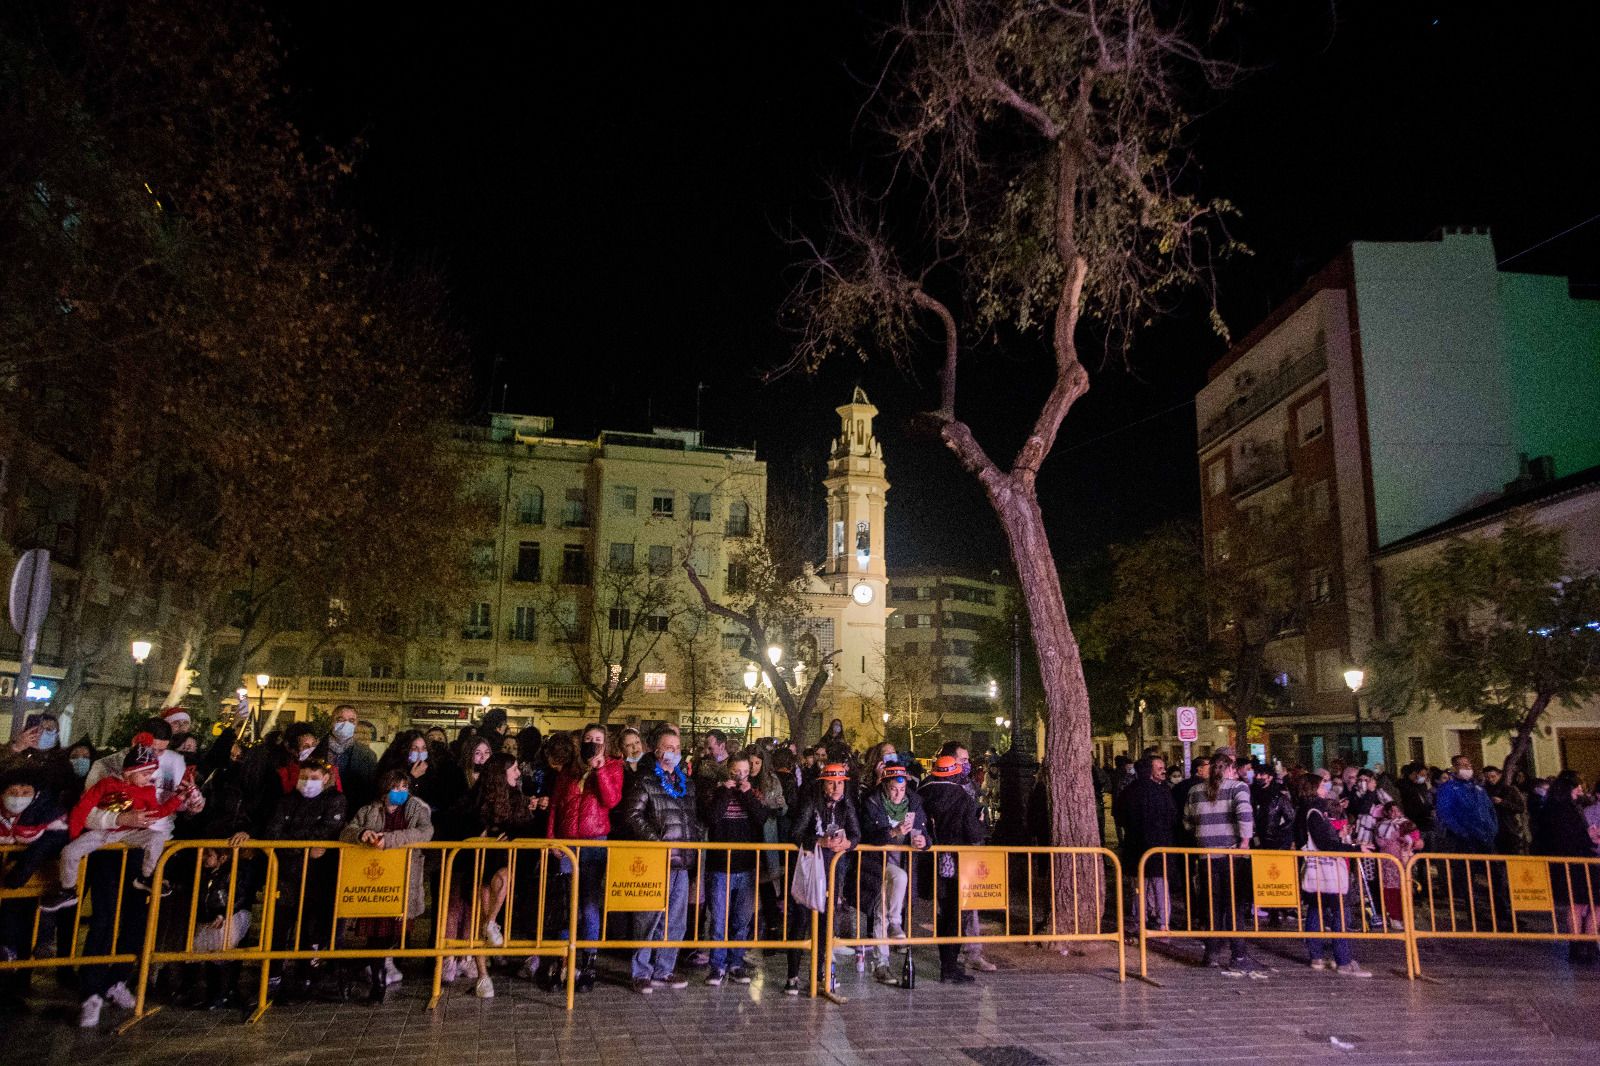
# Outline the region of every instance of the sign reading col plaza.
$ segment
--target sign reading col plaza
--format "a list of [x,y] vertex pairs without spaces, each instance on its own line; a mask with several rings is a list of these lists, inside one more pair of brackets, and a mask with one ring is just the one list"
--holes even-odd
[[1300,903],[1296,861],[1293,855],[1263,854],[1251,855],[1252,883],[1255,907],[1298,907]]
[[340,856],[337,911],[340,917],[400,917],[404,913],[407,894],[409,852],[405,850],[355,849],[341,849]]
[[659,911],[667,908],[667,881],[669,850],[665,848],[613,847],[608,850],[607,875],[607,911]]
[[1007,857],[1005,851],[983,850],[979,851],[965,851],[958,853],[959,907],[964,910],[1006,909],[1007,905]]

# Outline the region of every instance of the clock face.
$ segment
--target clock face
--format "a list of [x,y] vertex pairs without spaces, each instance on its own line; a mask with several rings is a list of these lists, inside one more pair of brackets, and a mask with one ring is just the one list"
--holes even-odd
[[859,583],[852,589],[852,597],[858,604],[867,605],[871,603],[874,595],[873,590],[870,586],[864,583]]

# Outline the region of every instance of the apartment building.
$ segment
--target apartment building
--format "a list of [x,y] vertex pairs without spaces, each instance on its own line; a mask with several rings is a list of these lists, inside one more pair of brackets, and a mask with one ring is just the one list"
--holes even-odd
[[984,630],[1003,617],[1004,588],[993,574],[983,579],[948,568],[896,568],[890,576],[889,603],[894,610],[887,633],[888,655],[899,660],[893,664],[900,684],[894,685],[892,717],[897,730],[932,728],[947,738],[966,738],[976,752],[995,747],[1004,728],[995,726],[995,717],[1011,717],[1010,694],[999,690],[993,679],[977,674],[972,665],[973,648]]
[[1554,478],[1600,464],[1600,366],[1600,303],[1573,298],[1565,279],[1501,271],[1489,233],[1462,229],[1417,243],[1354,242],[1212,366],[1196,401],[1197,445],[1207,565],[1226,565],[1262,515],[1292,506],[1306,545],[1290,576],[1299,593],[1273,626],[1264,656],[1282,699],[1267,717],[1267,748],[1286,760],[1318,765],[1355,753],[1357,736],[1366,763],[1393,763],[1395,738],[1384,709],[1367,707],[1364,723],[1342,672],[1362,663],[1374,631],[1373,559],[1378,550],[1494,499],[1518,476],[1522,456]]

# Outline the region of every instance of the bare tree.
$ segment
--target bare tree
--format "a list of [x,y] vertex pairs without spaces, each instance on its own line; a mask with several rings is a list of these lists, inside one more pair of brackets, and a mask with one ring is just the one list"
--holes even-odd
[[[838,184],[832,189],[836,223],[827,239],[800,239],[806,263],[787,308],[800,336],[788,369],[813,370],[835,355],[883,355],[910,369],[924,350],[924,327],[938,338],[938,401],[925,420],[986,494],[1005,532],[1029,612],[1045,689],[1052,838],[1059,844],[1097,845],[1100,827],[1090,775],[1092,755],[1090,709],[1082,667],[1036,491],[1036,480],[1069,411],[1091,386],[1082,348],[1091,336],[1108,353],[1122,355],[1134,331],[1168,309],[1181,291],[1207,283],[1209,258],[1226,204],[1201,201],[1182,191],[1184,117],[1178,101],[1187,87],[1225,81],[1229,70],[1203,53],[1201,43],[1217,28],[1188,8],[1125,0],[1042,3],[1037,0],[940,0],[914,12],[909,6],[889,32],[890,56],[873,105],[877,129],[887,140],[892,176],[873,196]],[[1037,332],[1047,335],[1054,380],[1009,466],[993,458],[958,412],[958,375],[977,337]],[[921,202],[913,221],[895,207],[908,191]],[[1087,921],[1094,901],[1083,900],[1080,915]]]

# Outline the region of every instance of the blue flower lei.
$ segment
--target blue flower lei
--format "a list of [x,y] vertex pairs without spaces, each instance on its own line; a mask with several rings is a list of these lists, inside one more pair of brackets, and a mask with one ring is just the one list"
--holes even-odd
[[674,798],[681,798],[687,793],[687,781],[682,772],[681,768],[676,768],[669,774],[664,772],[660,764],[654,765],[654,771],[663,789],[668,796]]

